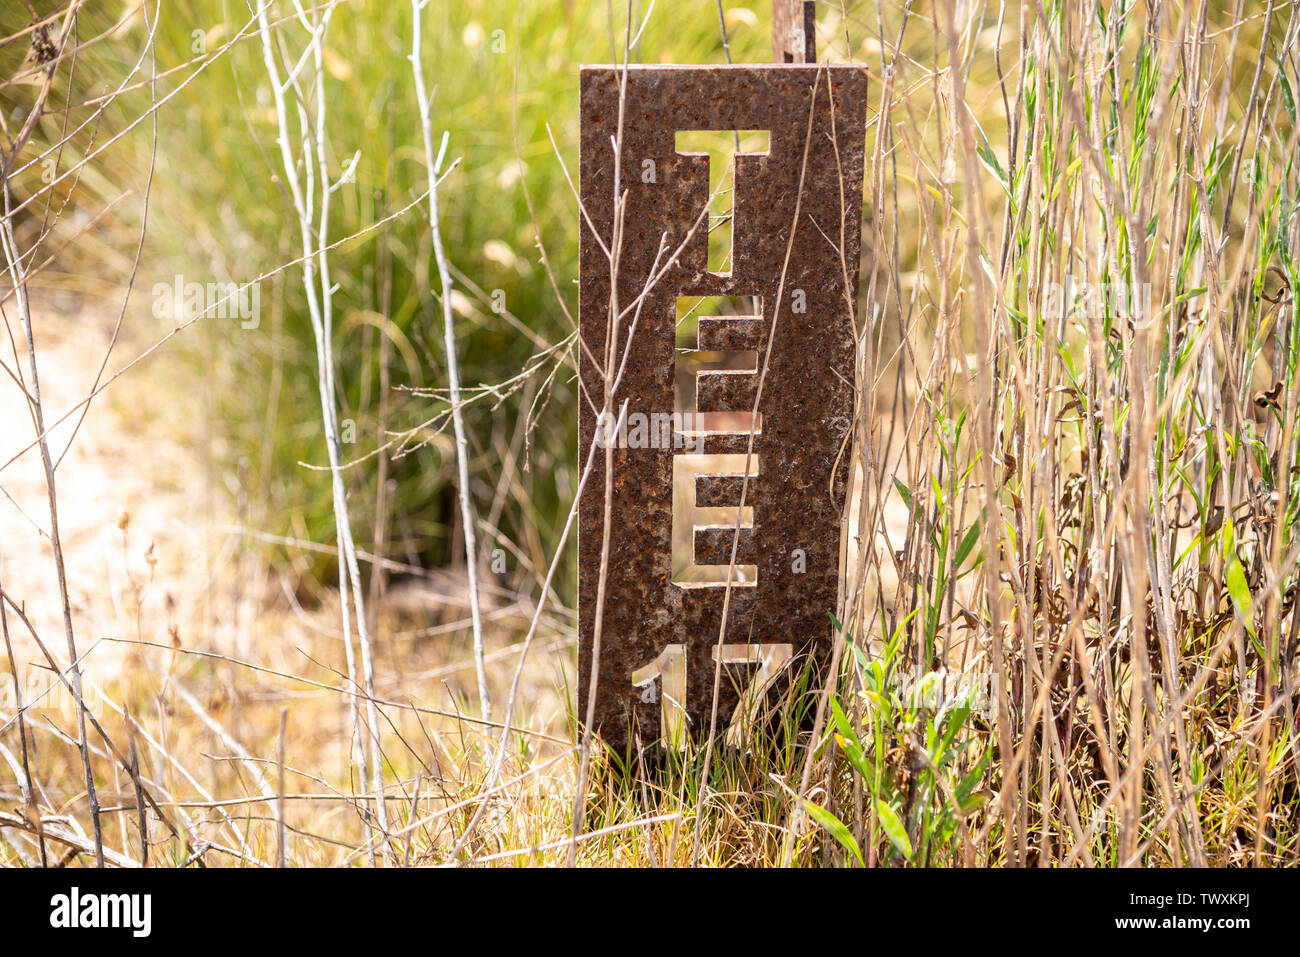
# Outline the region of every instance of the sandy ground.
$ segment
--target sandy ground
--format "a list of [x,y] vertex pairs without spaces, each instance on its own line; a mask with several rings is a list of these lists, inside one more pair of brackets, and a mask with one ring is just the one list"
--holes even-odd
[[[204,614],[207,575],[213,565],[209,530],[215,521],[204,487],[204,466],[193,444],[177,433],[193,396],[166,395],[167,414],[132,394],[134,379],[150,374],[147,363],[130,371],[92,402],[78,428],[79,412],[53,426],[91,392],[109,343],[115,317],[107,307],[78,308],[74,316],[46,303],[35,307],[34,323],[41,398],[56,470],[57,511],[74,629],[87,674],[105,681],[118,669],[128,647],[108,639],[124,637],[166,641],[172,627],[179,629]],[[62,659],[67,649],[50,527],[50,503],[32,413],[21,388],[8,373],[20,372],[24,387],[31,391],[30,358],[13,304],[5,310],[17,353],[6,347],[0,395],[0,583],[52,651]],[[9,623],[21,672],[41,658],[25,627],[10,614]],[[108,374],[139,354],[140,345],[120,343],[109,359]]]
[[[117,318],[111,307],[77,305],[61,310],[47,303],[35,308],[37,366],[52,458],[62,459],[56,470],[57,511],[75,638],[87,680],[107,688],[130,667],[168,668],[170,647],[212,652],[332,683],[345,665],[337,605],[327,588],[318,604],[301,608],[266,566],[255,535],[242,535],[228,484],[209,459],[203,383],[194,381],[192,363],[176,354],[174,341],[122,376],[92,402],[78,429],[78,412],[53,425],[91,393]],[[32,416],[23,391],[6,370],[20,370],[26,388],[32,376],[16,311],[8,309],[12,340],[18,348],[0,357],[0,583],[62,666],[67,662],[67,646],[50,527],[49,496]],[[448,689],[469,691],[474,668],[466,650],[449,643],[450,634],[428,642],[419,637],[428,629],[440,633],[468,621],[463,584],[457,574],[437,572],[430,581],[392,586],[377,637],[377,687],[384,693],[445,698]],[[26,701],[56,685],[43,655],[21,620],[11,613],[7,620]],[[529,609],[498,609],[497,595],[483,599],[495,635],[514,641]],[[153,341],[138,328],[113,349],[106,376],[133,360]],[[9,714],[12,701],[8,665],[0,647],[0,714]],[[231,687],[256,684],[256,672],[230,672]],[[44,703],[73,714],[71,703],[49,694]],[[427,671],[434,666],[440,681],[429,685]],[[163,647],[142,649],[138,641]]]

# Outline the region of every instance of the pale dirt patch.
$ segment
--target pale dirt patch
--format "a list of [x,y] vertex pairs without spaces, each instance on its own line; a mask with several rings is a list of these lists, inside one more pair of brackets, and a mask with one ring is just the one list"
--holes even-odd
[[[88,681],[106,687],[131,670],[171,670],[171,646],[221,655],[336,685],[345,666],[336,592],[322,588],[316,603],[304,608],[265,564],[257,534],[241,528],[229,478],[219,472],[205,419],[204,386],[187,359],[168,346],[130,370],[93,401],[68,450],[78,416],[53,424],[91,392],[112,333],[115,306],[91,304],[60,310],[47,303],[34,307],[38,370],[52,457],[64,456],[56,474],[58,516],[75,636]],[[49,650],[66,667],[67,648],[52,544],[48,498],[40,451],[27,401],[13,378],[0,373],[0,465],[19,457],[0,471],[0,584],[25,613]],[[426,582],[392,583],[376,638],[376,690],[382,695],[444,706],[473,687],[473,662],[460,640],[469,630],[463,576],[449,571],[433,573]],[[57,683],[22,623],[11,613],[8,625],[27,701]],[[518,642],[532,608],[487,592],[483,610],[494,645]],[[237,700],[266,677],[258,673],[225,666],[204,699]],[[115,346],[105,376],[124,366],[152,343],[138,327]],[[550,684],[561,643],[543,635],[529,675]],[[500,647],[493,656],[491,680],[499,700],[505,695],[517,653]],[[29,361],[15,310],[8,310],[22,378],[30,382]],[[0,724],[11,714],[12,694],[6,659],[0,657]],[[551,703],[555,713],[554,690],[529,687],[528,692]],[[66,715],[74,711],[52,693],[45,702]],[[297,688],[298,693],[332,696],[321,689]],[[12,350],[2,361],[15,369]]]
[[[178,429],[186,420],[182,405],[192,397],[173,396],[174,417],[153,417],[148,403],[131,394],[148,367],[136,367],[92,402],[79,428],[77,412],[53,426],[91,392],[112,332],[111,308],[90,306],[69,315],[47,304],[36,307],[34,319],[41,396],[52,458],[61,461],[56,470],[57,511],[74,629],[82,655],[99,639],[122,636],[166,641],[167,626],[189,622],[205,592],[204,526],[216,516],[202,494],[202,462]],[[0,581],[8,594],[21,605],[40,636],[57,656],[67,653],[50,526],[50,507],[40,449],[32,446],[37,434],[29,404],[16,382],[6,375],[0,387],[0,465],[20,456],[0,472]],[[87,672],[108,681],[127,651],[122,644],[102,640],[85,658]],[[30,366],[15,310],[7,310],[18,353],[4,356],[5,365],[18,369],[30,392]],[[40,657],[22,625],[11,617],[10,628],[18,657]],[[107,375],[137,354],[137,347],[120,343],[109,361]]]

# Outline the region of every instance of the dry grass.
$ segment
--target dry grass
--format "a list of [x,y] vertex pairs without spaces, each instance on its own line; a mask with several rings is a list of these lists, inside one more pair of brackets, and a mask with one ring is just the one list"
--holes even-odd
[[[485,391],[464,355],[467,403],[525,390],[519,414],[479,430],[473,503],[484,535],[510,553],[514,575],[484,578],[485,696],[478,689],[465,573],[423,567],[396,549],[356,548],[372,615],[361,635],[373,653],[373,694],[349,662],[348,608],[302,569],[335,545],[273,530],[263,499],[294,497],[296,473],[282,469],[275,490],[248,486],[203,419],[213,407],[189,395],[161,468],[142,463],[130,482],[70,478],[104,469],[113,441],[168,419],[159,391],[191,381],[195,368],[169,344],[206,334],[204,322],[160,323],[125,307],[139,236],[118,219],[111,198],[77,217],[57,212],[92,190],[114,130],[66,129],[69,59],[51,60],[57,81],[5,85],[6,294],[6,388],[15,391],[0,480],[28,516],[0,523],[0,582],[8,660],[0,716],[0,861],[94,863],[100,842],[107,864],[301,865],[466,863],[972,865],[1292,865],[1300,862],[1296,563],[1300,326],[1295,321],[1297,21],[1285,5],[1029,3],[819,5],[822,58],[862,61],[872,70],[853,501],[837,633],[841,660],[817,733],[796,748],[685,748],[657,772],[616,776],[596,752],[575,827],[581,744],[573,724],[574,612],[563,573],[552,595],[542,580],[571,561],[552,515],[530,501],[540,482],[569,503],[581,462],[525,471],[529,435],[573,427],[546,403],[573,390],[574,340],[535,341],[537,360],[522,378]],[[50,335],[52,290],[71,287],[109,302],[96,342],[121,345],[101,382],[113,387],[91,411],[50,495],[28,413],[54,423],[92,391],[101,352],[86,360]],[[547,234],[530,281],[553,296],[548,323],[572,308],[567,253],[579,221],[570,207],[567,237]],[[151,7],[128,28],[93,40],[122,52],[124,78],[148,94]],[[393,421],[394,441],[451,448],[445,393],[390,390],[389,399],[440,403],[416,428]],[[264,272],[268,313],[281,310],[303,264],[286,252]],[[66,137],[80,178],[46,190],[39,175],[42,152]],[[386,458],[373,441],[351,466],[354,514],[377,508],[361,496]],[[468,285],[456,316],[519,332]],[[56,586],[49,503],[60,502],[69,588]],[[28,378],[27,328],[54,386],[39,403]],[[58,264],[84,246],[102,270],[79,287]],[[443,200],[445,211],[484,201],[470,172]],[[503,705],[514,694],[511,731],[480,719],[480,697]],[[135,132],[176,131],[182,122],[163,101]],[[388,207],[378,235],[423,207],[416,193]],[[531,166],[560,163],[544,137],[524,144]],[[107,532],[122,548],[97,566],[83,554]],[[573,102],[563,101],[557,139],[571,153]],[[278,56],[302,40],[271,15]],[[77,416],[48,431],[56,459]],[[12,104],[44,104],[27,133]],[[343,171],[327,139],[318,145],[330,178]],[[13,45],[32,45],[23,23],[2,23]],[[365,57],[332,34],[331,57]],[[295,560],[268,563],[268,538]],[[508,535],[503,514],[532,517]],[[1053,301],[1066,284],[1091,296]],[[658,59],[651,31],[636,53]],[[65,479],[87,497],[68,507]],[[65,636],[84,658],[73,670]]]

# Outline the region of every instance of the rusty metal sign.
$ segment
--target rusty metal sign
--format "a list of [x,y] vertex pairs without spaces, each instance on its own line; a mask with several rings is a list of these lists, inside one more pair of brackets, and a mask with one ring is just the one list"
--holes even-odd
[[[808,663],[817,671],[829,658],[839,573],[841,521],[846,497],[855,372],[854,321],[858,286],[867,75],[861,66],[796,64],[716,66],[585,67],[581,73],[580,464],[593,463],[579,503],[579,712],[584,722],[595,677],[593,727],[615,751],[660,739],[665,655],[677,653],[685,660],[684,714],[688,734],[708,734],[717,691],[717,728],[726,728],[746,688],[771,675],[784,652],[784,679]],[[711,187],[710,157],[682,147],[681,134],[722,130],[735,151],[732,179]],[[731,228],[730,260],[711,263],[711,233]],[[732,202],[726,221],[708,215],[718,196],[729,192]]]

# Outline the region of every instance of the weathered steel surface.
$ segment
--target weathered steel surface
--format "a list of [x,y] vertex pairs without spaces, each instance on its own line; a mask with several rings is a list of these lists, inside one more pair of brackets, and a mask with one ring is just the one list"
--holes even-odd
[[[606,353],[611,322],[611,264],[601,246],[614,243],[615,139],[619,132],[621,68],[584,67],[581,78],[581,195],[586,214],[580,243],[581,379],[580,462],[586,463],[605,398],[604,362],[623,370],[611,408],[649,414],[675,411],[677,296],[757,297],[762,318],[702,319],[699,349],[757,352],[759,370],[772,347],[757,409],[761,420],[744,504],[753,526],[741,530],[736,564],[757,566],[756,584],[733,569],[726,644],[792,644],[797,668],[808,660],[824,664],[830,650],[849,456],[845,444],[853,412],[855,307],[858,286],[867,75],[859,66],[772,65],[720,67],[634,67],[627,71],[619,187],[626,197],[614,303],[620,315],[613,349]],[[612,507],[593,726],[613,749],[624,750],[634,725],[643,744],[658,735],[660,680],[633,688],[633,672],[652,664],[669,644],[685,647],[687,725],[694,734],[708,731],[725,586],[675,582],[672,555],[675,458],[691,452],[661,441],[657,446],[612,449]],[[675,133],[696,130],[769,130],[769,152],[736,156],[732,269],[724,275],[707,271],[708,156],[676,152]],[[579,505],[579,714],[585,718],[592,670],[605,502],[605,448],[600,446]],[[744,460],[751,436],[734,431],[704,436],[703,453],[741,455],[695,480],[695,507],[727,510],[726,530],[694,526],[694,565],[726,564],[730,556]],[[699,401],[736,413],[748,424],[760,376],[753,374],[698,376]],[[752,665],[728,664],[719,698],[719,729],[727,726]],[[662,240],[658,279],[647,285]],[[805,571],[797,572],[796,549],[803,552]]]

